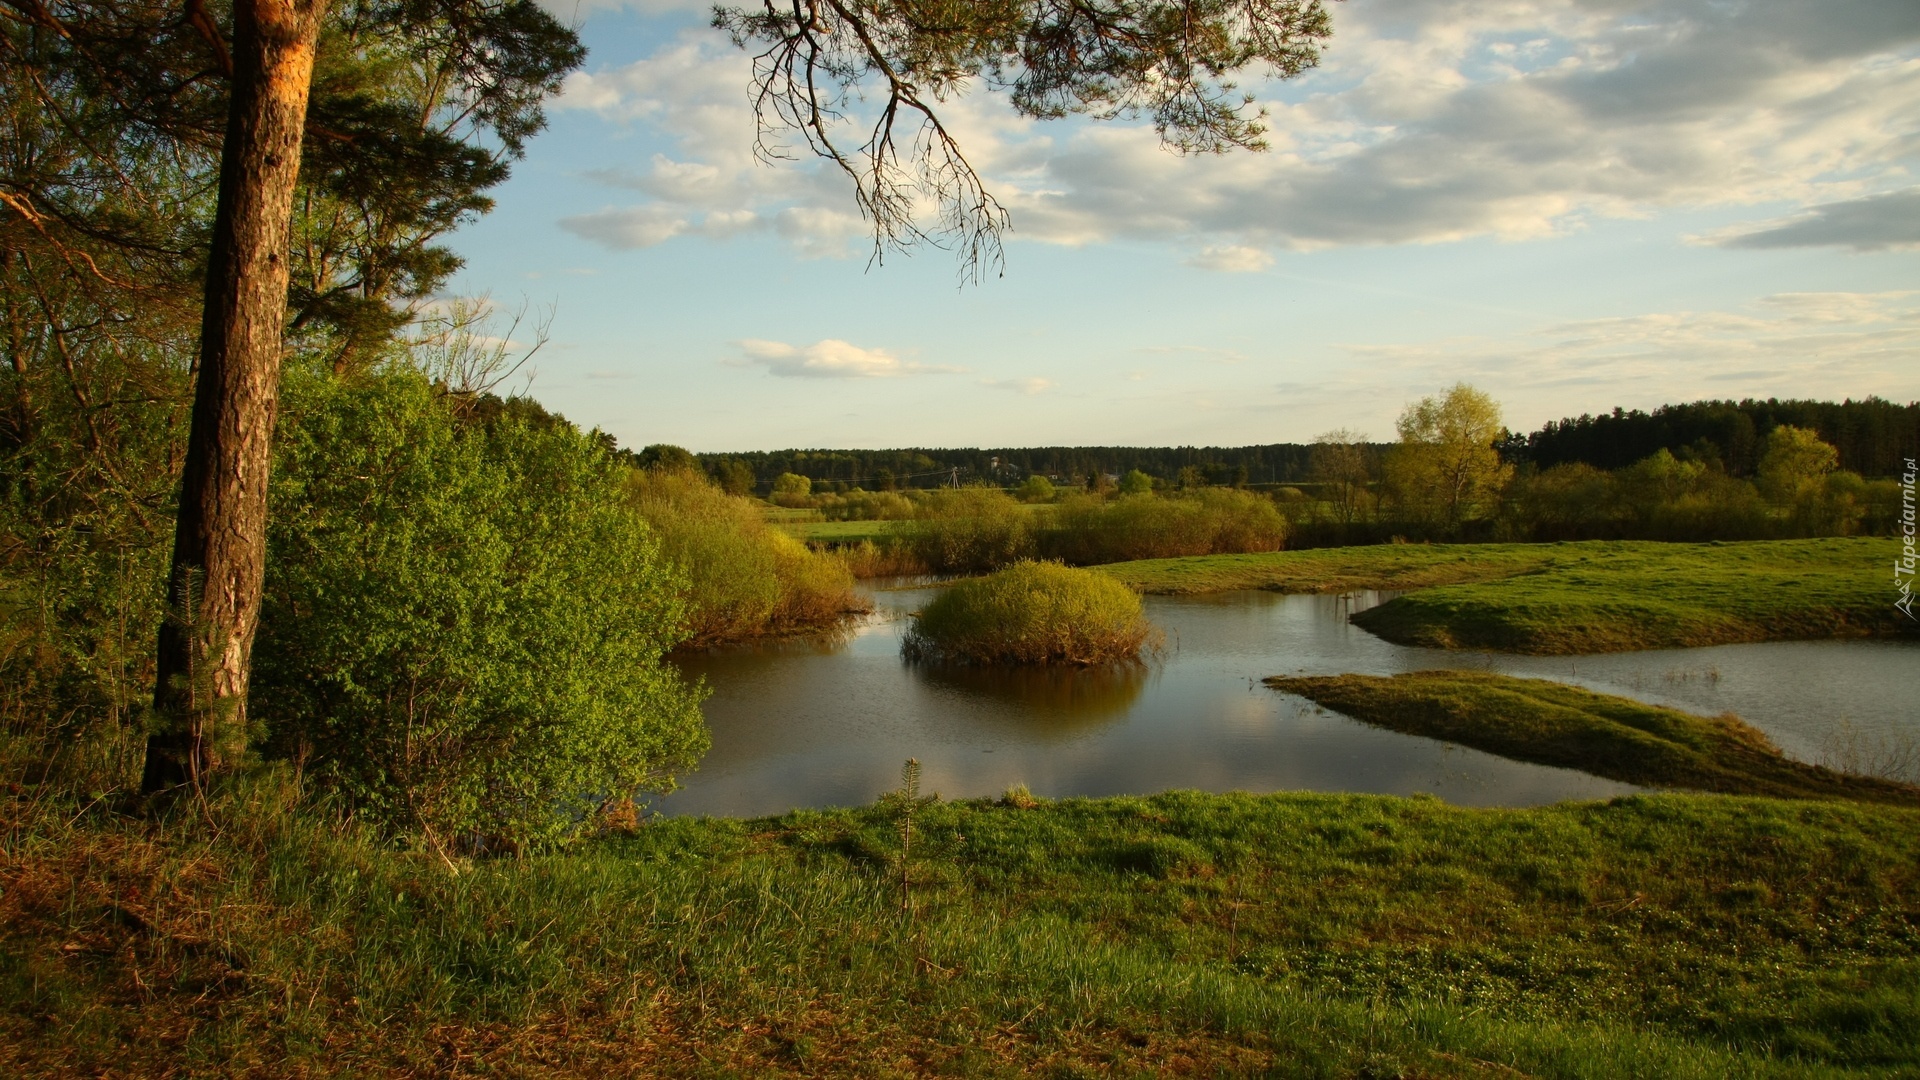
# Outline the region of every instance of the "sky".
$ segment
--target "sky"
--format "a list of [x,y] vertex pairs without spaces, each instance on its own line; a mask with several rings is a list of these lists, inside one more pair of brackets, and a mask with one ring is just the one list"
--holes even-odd
[[690,0],[546,0],[590,48],[488,215],[449,238],[467,264],[450,290],[487,299],[517,342],[547,313],[549,339],[529,365],[533,397],[633,448],[663,441],[706,452],[812,447],[1248,444],[1305,440],[1339,427],[1386,440],[1406,403],[1465,380],[1496,397],[1516,431],[1566,416],[1706,398],[1920,396],[1920,2],[1877,0],[1346,0],[1332,5],[1334,33],[1318,68],[1295,80],[1242,79],[1268,112],[1269,151],[1180,157],[1140,122],[1030,121],[984,90],[948,102],[942,114],[1012,219],[1003,274],[967,285],[953,253],[927,248],[877,264],[849,183],[805,156],[771,165],[754,159],[749,62]]

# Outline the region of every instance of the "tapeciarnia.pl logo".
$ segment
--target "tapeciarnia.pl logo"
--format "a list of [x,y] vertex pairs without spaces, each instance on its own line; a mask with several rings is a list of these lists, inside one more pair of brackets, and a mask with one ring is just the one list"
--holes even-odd
[[1895,584],[1898,595],[1894,605],[1910,618],[1920,621],[1913,608],[1913,581],[1916,571],[1916,513],[1915,498],[1916,468],[1916,459],[1905,459],[1905,470],[1901,477],[1902,491],[1902,514],[1901,518],[1902,552],[1894,567]]

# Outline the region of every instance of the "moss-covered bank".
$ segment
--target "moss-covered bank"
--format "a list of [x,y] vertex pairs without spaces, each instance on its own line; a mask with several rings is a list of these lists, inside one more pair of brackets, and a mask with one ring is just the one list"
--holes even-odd
[[1792,798],[1837,798],[1920,806],[1920,789],[1886,780],[1852,776],[1787,758],[1760,732],[1731,715],[1705,717],[1549,681],[1441,669],[1384,677],[1357,675],[1270,678],[1264,681],[1276,690],[1296,694],[1361,721],[1400,732],[1454,742],[1518,760],[1576,769],[1637,785]]
[[1894,608],[1891,569],[1898,545],[1886,538],[1830,539],[1693,544],[1618,541],[1536,545],[1396,545],[1117,564],[1100,569],[1144,593],[1178,593],[1257,587],[1288,592],[1417,589],[1353,617],[1357,624],[1391,641],[1417,646],[1484,649],[1539,654],[1577,654],[1774,640],[1912,634],[1917,626]]

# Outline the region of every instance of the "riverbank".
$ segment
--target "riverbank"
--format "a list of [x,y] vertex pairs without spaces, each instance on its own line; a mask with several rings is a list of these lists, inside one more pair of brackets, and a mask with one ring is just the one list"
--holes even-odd
[[1389,641],[1405,645],[1563,655],[1768,641],[1909,633],[1911,624],[1892,604],[1891,568],[1899,545],[1886,537],[1828,539],[1692,544],[1623,541],[1556,544],[1398,545],[1123,563],[1100,568],[1142,592],[1179,594],[1253,588],[1290,592],[1419,590],[1353,616],[1355,623]]
[[1362,722],[1404,733],[1444,740],[1521,761],[1575,769],[1635,785],[1790,798],[1836,798],[1920,807],[1920,788],[1877,778],[1852,776],[1787,758],[1759,731],[1731,716],[1705,717],[1553,682],[1474,671],[1419,671],[1390,677],[1355,675],[1266,678],[1265,683],[1277,691],[1299,695]]
[[405,1076],[467,1072],[513,1075],[1234,1075],[1675,1077],[1880,1075],[1920,1068],[1920,811],[1832,802],[1666,795],[1523,810],[1470,810],[1416,797],[1173,794],[1096,800],[935,803],[917,811],[903,897],[899,809],[882,806],[754,820],[662,819],[562,854],[448,865],[438,854],[394,851],[264,785],[159,823],[16,797],[0,808],[0,1070],[25,1075]]

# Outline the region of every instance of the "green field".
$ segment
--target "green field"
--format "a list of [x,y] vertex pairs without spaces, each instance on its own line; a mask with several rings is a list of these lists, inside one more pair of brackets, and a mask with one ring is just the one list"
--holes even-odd
[[791,534],[804,541],[832,544],[857,544],[863,541],[882,542],[893,537],[902,523],[897,521],[858,520],[854,521],[810,521],[783,525]]
[[1911,633],[1915,625],[1894,609],[1891,570],[1898,543],[1885,537],[1694,544],[1619,541],[1536,545],[1390,545],[1114,564],[1103,569],[1144,592],[1178,594],[1249,588],[1296,592],[1420,589],[1356,616],[1354,622],[1389,640],[1411,645],[1564,654],[1698,646],[1752,641]]
[[1920,812],[1847,803],[1672,795],[1522,810],[1472,810],[1417,797],[1172,795],[1047,803],[937,803],[919,810],[903,913],[898,814],[882,807],[754,820],[662,820],[566,853],[458,864],[378,845],[352,827],[293,812],[270,787],[155,822],[17,797],[6,804],[0,868],[0,1073],[25,1076],[1152,1075],[1686,1077],[1915,1075],[1920,1058]]
[[1920,806],[1920,789],[1883,780],[1845,775],[1784,757],[1765,735],[1732,716],[1704,717],[1543,680],[1515,678],[1483,672],[1429,671],[1390,676],[1269,677],[1265,683],[1279,691],[1300,695],[1363,722],[1409,734],[1442,739],[1519,760],[1582,770],[1637,785],[1798,798],[1842,798]]

